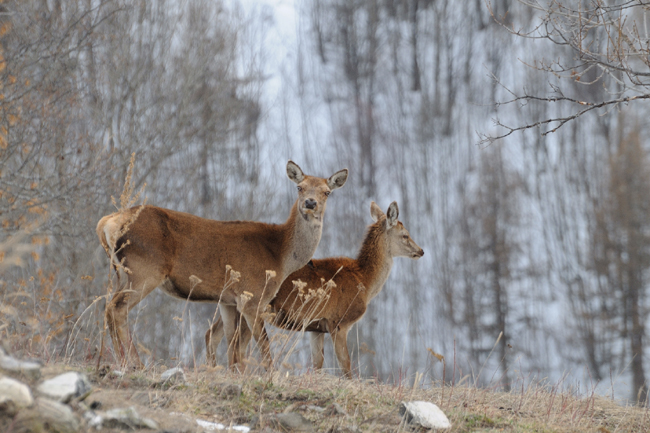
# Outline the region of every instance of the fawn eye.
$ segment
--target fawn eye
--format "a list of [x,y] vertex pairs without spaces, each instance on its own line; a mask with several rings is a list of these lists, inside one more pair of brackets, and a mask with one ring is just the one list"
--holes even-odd
[[325,191],[324,194],[326,196],[328,196],[332,193],[329,191]]
[[297,189],[300,193],[303,189],[301,186],[298,186]]
[[407,239],[410,237],[407,235],[403,235],[403,239]]

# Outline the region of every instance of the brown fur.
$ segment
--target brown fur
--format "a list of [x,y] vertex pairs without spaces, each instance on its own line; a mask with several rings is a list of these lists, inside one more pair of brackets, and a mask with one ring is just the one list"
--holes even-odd
[[[311,332],[312,355],[315,368],[321,368],[323,363],[323,340],[325,332],[331,334],[339,364],[346,377],[351,377],[351,365],[347,343],[347,335],[352,325],[362,318],[370,301],[380,292],[392,268],[393,257],[402,256],[419,259],[425,252],[413,241],[401,222],[397,221],[398,212],[396,203],[391,203],[387,218],[373,201],[371,205],[371,213],[376,222],[369,226],[359,253],[356,259],[342,257],[314,260],[287,278],[270,304],[276,315],[273,324],[284,329]],[[215,350],[222,334],[218,320],[206,334],[206,342],[209,362],[216,363]],[[242,325],[242,343],[245,347],[250,337],[250,333]],[[297,280],[307,284],[307,289],[313,289],[311,293],[300,285]],[[332,280],[336,285],[327,284]]]
[[[125,272],[128,282],[116,292],[106,307],[106,319],[115,350],[121,362],[131,361],[137,367],[143,367],[128,331],[127,321],[128,311],[158,286],[172,296],[193,301],[219,302],[228,341],[233,341],[237,312],[241,313],[261,347],[265,365],[272,362],[268,341],[260,314],[274,296],[285,277],[308,262],[320,241],[327,198],[331,190],[341,187],[347,178],[347,170],[341,170],[328,179],[306,176],[296,164],[290,161],[287,165],[287,174],[298,186],[298,197],[285,224],[272,224],[244,221],[224,222],[205,219],[186,213],[149,206],[139,206],[103,217],[98,223],[97,234],[114,267]],[[235,365],[238,356],[229,348],[229,365]],[[242,297],[245,290],[252,295],[246,303]],[[267,270],[276,273],[269,276]],[[234,272],[228,272],[228,265]]]

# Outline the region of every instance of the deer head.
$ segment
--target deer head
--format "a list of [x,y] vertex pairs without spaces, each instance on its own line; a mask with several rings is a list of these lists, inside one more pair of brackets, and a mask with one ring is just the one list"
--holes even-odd
[[389,207],[385,215],[376,203],[372,201],[371,206],[371,216],[376,223],[383,217],[385,217],[384,223],[386,230],[388,249],[390,257],[408,257],[412,259],[418,259],[424,255],[424,251],[418,246],[410,236],[409,232],[400,221],[398,221],[399,210],[396,202],[392,202]]
[[308,221],[313,220],[317,222],[321,222],[325,211],[327,199],[332,191],[343,186],[348,178],[348,169],[339,170],[324,182],[321,178],[305,175],[299,166],[292,161],[288,161],[287,166],[287,174],[290,179],[297,184],[298,194],[298,209],[303,218]]

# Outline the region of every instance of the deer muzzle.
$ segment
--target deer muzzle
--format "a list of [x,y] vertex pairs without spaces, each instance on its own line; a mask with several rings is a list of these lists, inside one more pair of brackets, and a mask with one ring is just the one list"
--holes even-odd
[[317,202],[315,200],[311,199],[307,199],[304,203],[305,207],[306,208],[310,210],[315,210],[317,206]]

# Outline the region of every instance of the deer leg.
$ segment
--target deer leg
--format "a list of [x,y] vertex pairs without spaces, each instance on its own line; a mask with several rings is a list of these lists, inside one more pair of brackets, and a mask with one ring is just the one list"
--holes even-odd
[[239,340],[239,355],[241,360],[246,359],[247,348],[249,344],[252,337],[252,333],[245,319],[238,313],[239,318],[238,322]]
[[333,342],[336,356],[340,367],[343,371],[344,378],[352,379],[351,364],[350,357],[347,345],[347,335],[350,328],[339,328],[330,332]]
[[277,284],[267,281],[264,289],[259,298],[256,296],[238,305],[238,308],[245,320],[257,344],[262,357],[262,364],[267,371],[273,366],[273,359],[271,354],[269,338],[264,326],[264,320],[262,316],[270,302],[275,296],[279,288]]
[[216,351],[219,344],[224,336],[224,326],[221,317],[218,317],[216,321],[205,334],[207,363],[212,367],[216,367]]
[[220,304],[219,309],[221,315],[221,319],[223,323],[223,328],[228,346],[227,350],[228,360],[228,366],[233,369],[236,368],[237,363],[241,361],[239,358],[239,349],[237,328],[237,324],[239,315],[235,306]]
[[[224,329],[224,324],[222,319],[219,316],[216,321],[205,334],[207,360],[208,364],[214,367],[216,366],[216,354],[217,348],[225,334]],[[235,340],[234,345],[238,346],[239,360],[234,362],[236,363],[244,359],[245,359],[246,347],[247,347],[251,337],[251,333],[245,321],[241,321],[241,316],[237,314],[238,318],[236,322],[236,328],[237,330],[234,335]],[[239,332],[239,336],[237,338],[237,332]]]
[[161,275],[159,278],[149,278],[141,279],[129,277],[129,282],[127,286],[118,291],[106,305],[105,318],[113,344],[116,353],[122,365],[130,364],[138,369],[145,368],[139,357],[130,332],[128,326],[128,313],[136,305],[162,282],[163,278]]
[[264,327],[264,320],[257,314],[257,310],[255,307],[255,312],[251,314],[250,310],[242,313],[251,332],[253,337],[255,340],[262,356],[262,364],[265,369],[269,370],[273,363],[268,335]]
[[126,366],[129,364],[133,366],[137,369],[143,369],[145,365],[141,362],[131,336],[128,326],[128,320],[129,302],[133,297],[127,292],[118,292],[106,306],[105,317],[109,330],[115,351],[121,365]]
[[[242,362],[246,359],[246,352],[252,336],[251,332],[246,322],[241,314],[237,311],[236,315],[235,328],[235,332],[232,338],[227,341],[231,341],[235,355],[234,364],[238,364]],[[216,349],[224,334],[223,329],[223,323],[220,318],[219,321],[213,325],[212,330],[219,333],[217,335],[218,339],[212,343],[211,353],[208,354],[215,358]],[[206,343],[208,340],[208,335],[210,331],[206,335]],[[214,362],[216,366],[216,357]],[[213,339],[215,338],[213,333]]]
[[312,358],[313,368],[317,370],[323,368],[324,358],[324,338],[325,334],[321,333],[314,332],[310,332],[310,342]]
[[128,326],[128,319],[129,303],[134,297],[127,291],[116,293],[106,307],[105,318],[110,333],[114,348],[121,365],[131,364],[137,369],[142,369],[144,366],[139,357],[131,336]]
[[[130,336],[127,335],[128,327],[125,331],[126,324],[125,309],[119,307],[124,303],[123,299],[124,297],[122,293],[117,293],[106,306],[105,313],[105,319],[113,345],[115,353],[121,365],[126,364],[128,351],[125,347],[125,343],[129,341]],[[135,364],[137,368],[142,368],[143,366],[136,352],[135,357],[136,357]]]

